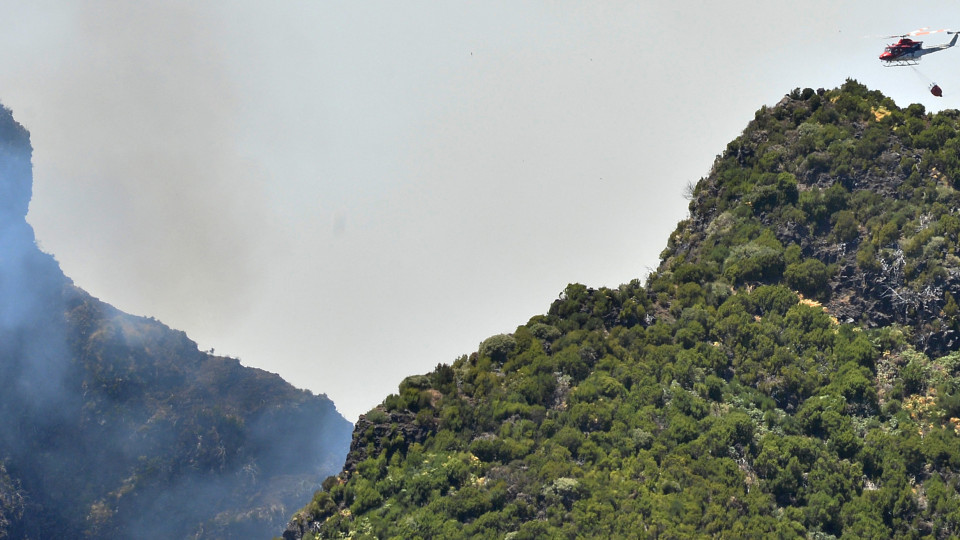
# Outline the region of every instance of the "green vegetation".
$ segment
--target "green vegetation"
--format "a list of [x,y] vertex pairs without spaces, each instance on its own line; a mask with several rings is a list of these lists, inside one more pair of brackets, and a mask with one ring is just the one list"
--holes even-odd
[[742,135],[730,144],[692,194],[691,215],[670,237],[659,268],[646,282],[596,289],[571,284],[547,311],[508,335],[492,336],[475,353],[408,380],[356,426],[353,451],[342,474],[326,481],[311,503],[296,515],[285,538],[891,538],[950,538],[960,536],[960,348],[957,330],[960,260],[956,252],[960,205],[959,112],[928,115],[919,105],[901,109],[884,96],[850,80],[842,88],[829,91],[797,90],[775,107],[761,109]]

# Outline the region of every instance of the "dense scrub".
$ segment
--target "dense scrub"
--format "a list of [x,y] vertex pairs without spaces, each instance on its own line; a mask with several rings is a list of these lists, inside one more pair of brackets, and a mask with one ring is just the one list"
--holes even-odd
[[609,289],[570,285],[548,309],[508,335],[491,336],[474,353],[402,382],[398,391],[358,421],[345,471],[326,480],[311,502],[295,516],[284,538],[741,538],[745,537],[944,538],[960,536],[960,342],[956,342],[960,265],[957,248],[960,171],[957,112],[928,115],[916,104],[906,109],[850,80],[842,88],[830,91],[796,90],[775,107],[762,109],[691,193],[691,214],[670,237],[660,268],[647,279]]

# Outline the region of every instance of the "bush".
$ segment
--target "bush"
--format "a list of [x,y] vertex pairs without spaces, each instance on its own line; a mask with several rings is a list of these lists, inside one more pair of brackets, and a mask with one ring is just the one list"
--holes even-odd
[[869,243],[864,243],[857,252],[856,257],[857,264],[860,269],[866,272],[877,272],[881,270],[881,266],[876,256],[876,250],[873,244]]
[[365,416],[368,421],[372,423],[377,424],[385,423],[389,421],[389,415],[381,408],[377,407],[367,412]]
[[828,286],[829,274],[827,266],[819,260],[810,258],[798,263],[788,265],[784,273],[784,277],[790,287],[798,291],[805,296],[812,298],[825,299],[829,297],[830,290]]
[[499,334],[490,337],[483,341],[479,348],[479,353],[481,357],[485,356],[496,362],[504,363],[509,354],[513,352],[516,345],[516,340],[512,335],[506,334]]
[[849,210],[842,210],[835,213],[833,217],[834,224],[833,231],[833,235],[838,242],[851,242],[856,240],[859,236],[858,225],[854,213]]
[[562,334],[559,329],[551,325],[538,322],[533,324],[529,328],[530,332],[533,336],[542,341],[553,341],[560,337]]
[[761,246],[752,242],[745,245],[734,247],[724,264],[724,276],[734,282],[750,281],[776,279],[783,271],[784,263],[782,250],[777,250],[771,247]]
[[798,303],[799,299],[795,293],[789,289],[780,285],[764,286],[756,287],[749,297],[757,309],[760,315],[771,313],[776,313],[784,316],[790,308]]

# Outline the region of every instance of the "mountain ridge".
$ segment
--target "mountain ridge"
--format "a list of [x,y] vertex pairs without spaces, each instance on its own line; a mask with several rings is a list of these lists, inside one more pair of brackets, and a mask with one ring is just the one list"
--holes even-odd
[[691,191],[690,216],[670,235],[659,266],[645,281],[595,289],[572,283],[549,308],[512,332],[485,339],[476,352],[400,382],[399,390],[358,420],[345,466],[292,520],[283,539],[346,538],[722,538],[765,537],[870,538],[955,537],[960,531],[960,355],[957,351],[960,208],[960,112],[929,114],[918,104],[902,109],[884,95],[851,80],[834,90],[795,89],[774,107],[763,107]]
[[89,295],[64,275],[54,257],[39,250],[26,217],[32,190],[30,133],[14,119],[11,110],[0,106],[0,378],[5,384],[0,397],[0,538],[100,537],[179,538],[267,537],[282,528],[294,500],[309,495],[322,477],[338,468],[347,449],[350,426],[327,397],[296,389],[273,373],[242,366],[238,360],[203,352],[181,331],[175,331],[152,318],[132,316]]

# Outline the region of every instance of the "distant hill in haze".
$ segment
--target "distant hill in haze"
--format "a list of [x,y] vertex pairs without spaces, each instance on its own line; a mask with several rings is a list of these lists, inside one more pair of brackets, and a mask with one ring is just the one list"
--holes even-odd
[[327,398],[294,388],[275,374],[243,366],[237,360],[202,352],[183,332],[175,331],[153,319],[128,315],[87,294],[65,277],[55,259],[37,248],[32,229],[25,221],[32,189],[30,136],[7,109],[0,107],[0,538],[268,538],[282,530],[291,513],[313,492],[321,479],[341,469],[352,428]]
[[646,279],[610,289],[571,284],[549,308],[509,334],[490,336],[475,352],[425,374],[405,378],[395,393],[358,420],[345,466],[293,518],[283,538],[510,538],[957,538],[960,531],[960,111],[928,114],[920,104],[902,108],[880,93],[849,80],[834,90],[796,89],[775,106],[761,108],[739,137],[722,149],[708,176],[689,188],[690,214],[669,237],[658,269]]

